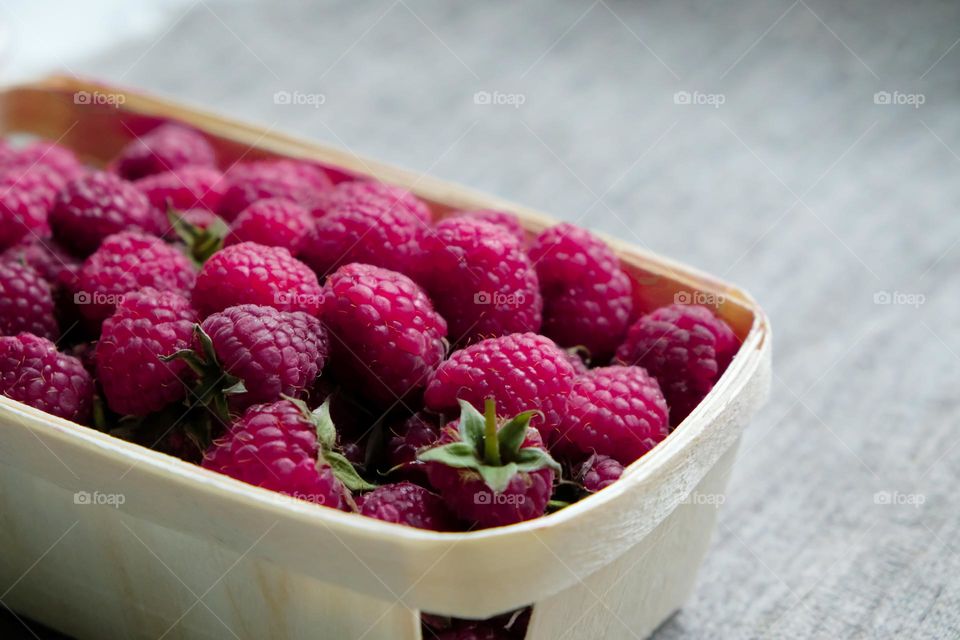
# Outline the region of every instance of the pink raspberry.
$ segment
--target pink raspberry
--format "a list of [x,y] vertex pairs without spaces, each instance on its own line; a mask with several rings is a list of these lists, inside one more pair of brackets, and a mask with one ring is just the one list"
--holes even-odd
[[334,185],[322,168],[308,162],[289,159],[272,159],[238,164],[230,168],[227,173],[228,187],[221,202],[219,213],[228,221],[232,221],[238,214],[256,201],[269,198],[284,198],[302,204],[306,204],[318,198],[325,191]]
[[32,173],[36,170],[42,170],[50,185],[57,189],[61,188],[65,183],[83,174],[85,170],[82,164],[71,150],[50,141],[36,141],[20,149],[9,148],[0,160],[0,172],[5,173],[11,172],[19,174],[26,172]]
[[391,405],[420,393],[430,375],[444,358],[445,350],[446,322],[435,310],[425,292],[407,276],[371,265],[349,264],[339,269],[329,277],[324,289],[324,318],[332,335],[334,373],[340,380],[349,381],[367,396],[382,404]]
[[429,225],[431,221],[431,213],[427,204],[402,187],[371,180],[355,180],[341,183],[319,195],[309,206],[315,218],[321,218],[332,210],[350,206],[358,202],[379,201],[386,203],[390,207],[397,207],[405,209],[418,218],[425,225]]
[[10,398],[51,414],[82,424],[87,424],[91,417],[94,389],[94,384],[90,375],[77,358],[58,352],[55,345],[45,338],[28,333],[21,333],[15,336],[0,337],[0,393]]
[[158,217],[145,196],[133,185],[111,174],[100,172],[95,172],[73,180],[59,193],[50,213],[50,222],[54,235],[60,243],[78,255],[85,256],[93,252],[107,236],[124,231],[135,231],[157,235],[161,230]]
[[[200,325],[202,330],[194,345],[195,358],[186,358],[201,378],[198,384],[200,400],[219,402],[221,393],[229,396],[231,408],[243,408],[251,404],[276,401],[283,395],[301,398],[312,385],[326,363],[329,347],[326,331],[318,319],[301,312],[281,312],[272,307],[246,304],[228,308],[207,317]],[[229,388],[239,381],[243,386],[239,393]],[[222,419],[224,412],[221,406],[214,408]]]
[[446,428],[438,446],[419,454],[419,459],[427,463],[426,471],[431,485],[440,493],[447,505],[457,516],[482,528],[502,526],[542,516],[552,495],[554,475],[561,468],[545,450],[539,433],[528,426],[534,412],[524,412],[498,425],[495,401],[489,398],[485,403],[485,413],[481,414],[468,402],[461,402],[461,415],[457,429]]
[[80,267],[80,262],[65,251],[51,239],[32,236],[23,240],[0,254],[0,260],[15,261],[33,268],[54,288],[63,285],[69,286],[75,279]]
[[74,298],[83,316],[96,325],[113,313],[116,305],[126,294],[150,287],[163,291],[173,291],[186,294],[192,287],[196,277],[194,266],[184,255],[158,238],[136,233],[125,232],[111,235],[103,241],[100,246],[84,263],[78,276]]
[[0,250],[9,248],[22,240],[45,237],[49,234],[48,216],[57,194],[57,188],[51,184],[50,170],[36,169],[25,172],[8,172],[0,174]]
[[0,263],[0,335],[15,335],[22,332],[27,332],[45,338],[56,340],[60,334],[54,310],[55,306],[51,287],[34,268],[21,263],[3,260]]
[[571,391],[576,373],[566,354],[549,339],[532,333],[523,333],[485,340],[455,352],[438,367],[428,382],[424,397],[427,408],[436,412],[456,413],[459,400],[465,400],[479,408],[487,397],[495,397],[503,414],[515,414],[529,410],[539,410],[543,415],[534,418],[532,423],[547,439],[562,419],[566,397]]
[[625,364],[635,364],[644,367],[658,382],[670,409],[670,424],[675,427],[691,412],[708,393],[729,363],[739,346],[739,342],[729,326],[704,306],[675,304],[654,311],[642,317],[630,327],[626,339],[616,352],[617,360]]
[[103,323],[101,336],[96,347],[96,362],[97,376],[110,409],[119,414],[143,416],[184,398],[186,392],[183,381],[188,372],[186,363],[181,360],[165,362],[160,359],[190,346],[196,315],[188,300],[179,293],[146,288],[138,292],[128,294],[117,307],[116,312]]
[[403,206],[395,205],[388,199],[370,199],[356,198],[330,209],[322,218],[318,219],[313,231],[308,237],[300,257],[322,276],[328,275],[343,265],[353,263],[364,263],[396,271],[416,279],[420,271],[420,243],[425,225],[422,220]]
[[535,270],[516,238],[499,226],[471,218],[450,218],[439,223],[424,238],[425,267],[423,276],[426,287],[440,312],[448,321],[451,341],[457,344],[514,333],[539,331],[541,324],[542,301]]
[[289,401],[280,401],[252,406],[231,425],[226,435],[217,441],[204,457],[202,467],[227,475],[244,482],[339,510],[346,497],[346,491],[325,459],[317,435],[317,427],[303,412],[301,408]]
[[424,465],[417,460],[418,452],[436,443],[440,437],[440,427],[431,416],[423,412],[418,412],[398,425],[391,429],[387,446],[387,464],[389,469],[401,468],[407,477],[419,479]]
[[196,166],[213,167],[216,162],[214,149],[202,134],[179,124],[168,123],[160,125],[146,134],[129,142],[120,153],[114,164],[116,172],[122,177],[128,180],[136,180],[147,176],[180,169],[187,166]]
[[560,443],[564,450],[569,443],[584,454],[596,453],[613,457],[626,466],[643,455],[669,434],[668,409],[658,384],[643,368],[634,366],[611,366],[593,369],[575,379],[572,390],[568,396],[563,420],[554,435],[554,440]]
[[200,166],[187,166],[174,170],[150,175],[137,180],[134,184],[147,198],[152,206],[166,218],[166,213],[170,207],[182,212],[194,209],[199,209],[213,212],[217,211],[226,188],[226,181],[222,173],[214,167]]
[[268,305],[283,311],[304,311],[317,316],[322,298],[322,290],[315,274],[304,264],[294,258],[286,248],[265,246],[252,242],[244,242],[226,248],[216,253],[205,263],[198,276],[193,292],[192,300],[202,317],[229,307],[244,304]]
[[270,198],[255,202],[241,212],[234,220],[225,241],[226,247],[248,241],[267,246],[285,247],[295,256],[305,243],[307,235],[313,226],[313,218],[308,210],[295,202],[280,198]]
[[385,521],[422,529],[438,531],[454,531],[458,528],[454,519],[440,497],[417,485],[407,482],[384,485],[363,496],[358,501],[361,515]]
[[578,476],[585,489],[592,493],[596,492],[612,484],[622,476],[624,466],[614,458],[596,454],[588,458],[579,469]]
[[564,223],[548,229],[538,236],[530,250],[530,256],[535,264],[544,301],[543,333],[564,347],[582,346],[588,349],[592,362],[607,362],[625,335],[632,307],[632,288],[630,279],[620,267],[618,259],[605,243],[585,229]]
[[454,217],[463,217],[485,221],[500,227],[507,231],[519,241],[521,245],[525,244],[527,240],[527,235],[518,217],[511,213],[498,210],[470,210],[457,212]]

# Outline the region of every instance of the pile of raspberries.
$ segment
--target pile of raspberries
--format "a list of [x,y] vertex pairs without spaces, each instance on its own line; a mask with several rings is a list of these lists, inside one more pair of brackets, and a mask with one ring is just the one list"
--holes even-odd
[[[429,205],[402,188],[364,179],[345,180],[308,161],[272,158],[218,166],[216,149],[203,134],[176,124],[163,124],[128,144],[104,170],[85,166],[70,149],[48,142],[0,146],[0,393],[54,415],[122,437],[243,481],[317,504],[407,526],[450,532],[502,526],[542,516],[615,482],[626,467],[652,449],[697,406],[729,364],[740,343],[727,324],[706,307],[683,304],[643,310],[638,286],[603,240],[572,224],[559,224],[533,236],[510,213],[492,210],[455,212],[437,220]],[[472,636],[446,619],[427,617],[435,637],[499,637],[526,624],[515,614],[492,631],[470,622]]]

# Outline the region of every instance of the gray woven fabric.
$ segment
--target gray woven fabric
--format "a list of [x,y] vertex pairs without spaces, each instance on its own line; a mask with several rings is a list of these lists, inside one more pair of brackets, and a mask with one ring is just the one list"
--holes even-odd
[[[658,638],[960,638],[960,512],[956,488],[960,477],[960,301],[955,284],[960,266],[960,119],[957,112],[960,6],[949,3],[782,1],[741,3],[637,2],[448,3],[399,0],[380,3],[196,3],[186,14],[172,13],[164,30],[70,65],[73,70],[146,88],[478,188],[624,238],[738,283],[755,294],[771,316],[775,334],[775,379],[771,401],[748,430],[710,552],[689,605],[657,633]],[[277,104],[275,92],[288,92],[292,104]]]

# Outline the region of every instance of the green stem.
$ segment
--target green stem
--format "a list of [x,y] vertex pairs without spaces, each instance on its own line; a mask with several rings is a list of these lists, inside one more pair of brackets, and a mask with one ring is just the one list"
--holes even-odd
[[497,435],[497,426],[496,403],[492,397],[485,400],[485,417],[484,448],[485,460],[487,464],[495,466],[501,466],[501,460],[499,442]]

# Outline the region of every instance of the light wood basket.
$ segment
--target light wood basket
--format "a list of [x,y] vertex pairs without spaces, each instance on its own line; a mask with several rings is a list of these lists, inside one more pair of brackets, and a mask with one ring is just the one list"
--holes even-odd
[[[539,640],[644,638],[684,604],[708,544],[742,430],[769,393],[772,336],[766,316],[749,295],[732,285],[615,239],[607,238],[640,288],[640,310],[673,303],[677,295],[709,294],[723,299],[718,311],[743,341],[742,347],[712,392],[669,437],[628,468],[621,481],[555,514],[512,526],[468,533],[436,533],[399,526],[298,501],[246,484],[0,397],[0,586],[5,606],[78,638],[302,638],[386,640],[421,639],[419,611],[478,619],[534,604],[527,638]],[[457,209],[490,208],[514,211],[532,233],[555,222],[535,211],[442,181],[123,88],[72,78],[54,77],[0,91],[0,126],[4,135],[26,133],[60,141],[89,162],[103,164],[134,136],[165,120],[181,121],[209,134],[224,161],[281,155],[312,159],[341,175],[362,174],[408,187],[441,215]]]

